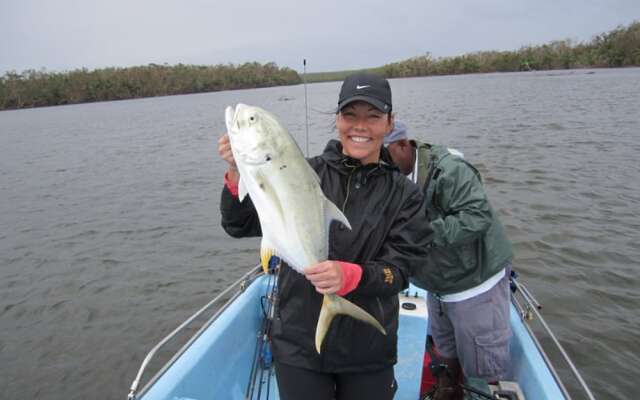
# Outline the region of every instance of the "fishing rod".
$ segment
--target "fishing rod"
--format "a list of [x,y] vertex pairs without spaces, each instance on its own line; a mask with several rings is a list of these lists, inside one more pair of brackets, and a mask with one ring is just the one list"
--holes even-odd
[[306,77],[306,59],[303,59],[303,81],[305,97],[305,117],[306,139],[306,157],[309,157],[309,133],[308,110],[307,90]]
[[245,392],[245,400],[261,400],[264,394],[265,400],[269,400],[272,391],[271,382],[275,371],[271,349],[271,328],[275,313],[275,304],[277,300],[278,285],[277,284],[280,267],[280,259],[274,256],[269,260],[268,277],[265,293],[261,298],[261,307],[263,314],[260,329],[256,336],[256,344],[254,351],[252,364],[248,382]]

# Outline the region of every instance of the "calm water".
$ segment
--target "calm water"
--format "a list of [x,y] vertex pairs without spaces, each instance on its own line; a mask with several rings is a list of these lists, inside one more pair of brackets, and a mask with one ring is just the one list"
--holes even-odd
[[[304,87],[298,86],[0,112],[0,399],[124,399],[144,355],[162,337],[257,262],[257,240],[231,240],[219,226],[219,201],[224,163],[217,157],[216,140],[224,128],[224,106],[240,102],[263,106],[280,116],[305,149]],[[543,313],[599,399],[622,399],[635,397],[640,359],[640,280],[637,261],[640,256],[640,162],[640,69],[499,74],[392,80],[395,109],[417,138],[458,148],[483,172],[488,192],[516,247],[516,267],[544,307]],[[310,114],[309,152],[318,153],[333,134],[331,110],[336,102],[339,83],[308,85]]]

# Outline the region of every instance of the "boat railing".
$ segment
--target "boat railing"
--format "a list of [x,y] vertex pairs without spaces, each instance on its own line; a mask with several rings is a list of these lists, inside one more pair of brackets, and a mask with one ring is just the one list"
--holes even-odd
[[169,361],[163,366],[161,370],[157,373],[146,383],[145,388],[153,384],[175,361],[221,314],[246,288],[249,284],[259,276],[263,274],[262,269],[259,265],[252,269],[235,282],[228,287],[200,309],[193,314],[158,343],[147,353],[130,388],[130,391],[127,397],[128,400],[136,400],[138,393],[138,388],[142,378],[149,363],[159,350],[203,313],[214,305],[218,303],[234,290],[237,290],[233,294],[197,332],[189,340],[179,351],[175,353]]
[[[525,285],[517,281],[516,276],[512,275],[511,281],[514,287],[514,294],[511,296],[512,302],[519,314],[524,326],[530,335],[557,383],[567,400],[571,400],[571,396],[562,382],[556,370],[535,334],[530,326],[530,322],[535,319],[540,323],[544,331],[549,337],[557,348],[574,376],[579,383],[586,396],[591,400],[595,400],[595,398],[582,376],[571,360],[566,351],[548,325],[542,316],[539,311],[542,307]],[[521,301],[516,297],[519,292]]]

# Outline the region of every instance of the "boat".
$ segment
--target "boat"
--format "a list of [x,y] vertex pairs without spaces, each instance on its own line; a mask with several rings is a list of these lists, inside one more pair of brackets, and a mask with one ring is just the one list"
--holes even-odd
[[[195,313],[151,349],[143,361],[129,391],[128,400],[279,399],[268,340],[268,330],[273,309],[273,297],[277,290],[275,274],[266,274],[257,265]],[[566,353],[540,314],[540,305],[525,286],[512,274],[512,300],[510,318],[513,334],[511,348],[514,379],[499,386],[491,386],[488,393],[478,390],[475,398],[488,398],[551,400],[572,399],[530,325],[535,320],[539,321],[550,339],[558,348],[587,398],[594,399],[593,395]],[[420,396],[425,355],[427,323],[426,292],[413,286],[400,294],[400,320],[398,336],[398,362],[395,367],[398,389],[395,400],[418,400]],[[151,360],[168,342],[206,311],[218,306],[217,310],[172,358],[140,388],[141,383]],[[505,397],[494,397],[501,392]],[[465,387],[472,392],[473,387]]]

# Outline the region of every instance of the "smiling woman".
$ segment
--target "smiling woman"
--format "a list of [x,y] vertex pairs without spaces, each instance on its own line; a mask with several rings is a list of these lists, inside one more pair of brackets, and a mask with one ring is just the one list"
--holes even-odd
[[379,162],[380,152],[385,135],[391,131],[393,125],[391,89],[387,80],[377,75],[363,73],[351,75],[345,79],[340,93],[336,124],[342,146],[342,153],[358,160],[364,165]]
[[343,148],[343,154],[359,160],[365,165],[378,162],[380,157],[380,152],[383,142],[384,137],[389,133],[393,125],[393,118],[390,114],[384,114],[376,108],[363,101],[358,101],[345,107],[337,113],[336,120],[336,125]]
[[[335,223],[328,228],[328,255],[311,265],[305,265],[300,270],[284,261],[278,272],[278,298],[270,337],[280,399],[339,400],[359,398],[391,400],[397,389],[393,366],[397,361],[397,340],[399,309],[397,293],[408,286],[409,273],[424,264],[432,232],[426,220],[420,191],[394,167],[388,153],[383,147],[383,139],[392,128],[393,118],[390,86],[387,80],[375,75],[358,73],[345,78],[339,97],[336,123],[340,141],[330,140],[322,154],[307,160],[319,179],[320,186],[326,198],[338,206],[350,225]],[[222,226],[232,237],[267,236],[271,225],[260,220],[255,200],[249,201],[238,196],[239,177],[245,180],[241,159],[230,150],[229,133],[219,140],[219,155],[229,163],[220,204]],[[317,322],[323,315],[323,295],[342,296],[367,312],[383,327],[385,334],[381,334],[369,325],[339,316],[329,323],[323,341],[313,343]],[[292,206],[286,214],[291,216],[295,207],[309,214],[310,202],[286,200]],[[277,195],[284,199],[284,191],[275,191]],[[249,146],[256,147],[253,139]]]
[[365,165],[378,162],[380,157],[380,151],[383,144],[383,138],[391,131],[393,117],[389,114],[385,114],[363,101],[359,101],[347,106],[338,112],[336,119],[336,125],[343,148],[343,154],[359,160]]

